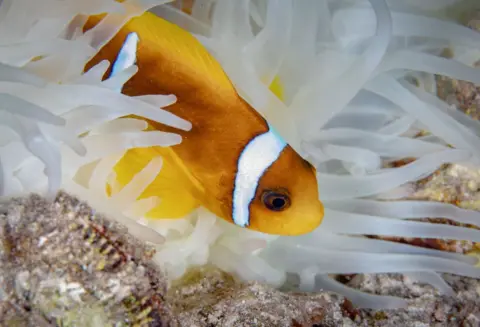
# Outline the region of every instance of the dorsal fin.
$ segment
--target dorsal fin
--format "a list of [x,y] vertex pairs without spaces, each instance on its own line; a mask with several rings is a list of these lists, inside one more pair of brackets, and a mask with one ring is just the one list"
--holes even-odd
[[143,42],[151,41],[157,48],[153,51],[171,55],[171,60],[182,62],[183,65],[188,65],[192,70],[196,72],[196,77],[203,80],[208,80],[220,87],[231,89],[234,93],[234,87],[220,65],[214,58],[194,36],[176,25],[165,20],[151,13],[147,12],[141,16],[133,19],[125,27],[132,31],[135,31],[141,35]]
[[[193,35],[174,24],[167,21],[148,11],[143,14],[133,18],[120,30],[119,34],[127,35],[132,32],[137,33],[140,39],[139,44],[139,52],[144,52],[141,56],[145,57],[147,51],[149,52],[148,57],[154,57],[161,55],[162,59],[172,62],[178,62],[182,64],[178,68],[183,70],[189,78],[194,80],[194,82],[203,84],[208,83],[208,87],[224,93],[236,94],[234,87],[220,65],[215,59]],[[98,15],[90,16],[84,27],[84,32],[97,25],[106,15]],[[122,37],[122,41],[126,38]]]

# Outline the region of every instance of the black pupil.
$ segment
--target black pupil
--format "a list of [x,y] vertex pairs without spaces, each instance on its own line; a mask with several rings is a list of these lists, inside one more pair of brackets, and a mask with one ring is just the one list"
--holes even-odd
[[281,209],[285,204],[285,200],[284,199],[280,197],[277,197],[273,199],[272,203],[273,207],[277,209]]
[[288,196],[288,195],[277,192],[269,191],[271,190],[266,190],[262,195],[262,199],[264,206],[270,210],[275,211],[281,211],[289,207],[290,205],[290,200]]

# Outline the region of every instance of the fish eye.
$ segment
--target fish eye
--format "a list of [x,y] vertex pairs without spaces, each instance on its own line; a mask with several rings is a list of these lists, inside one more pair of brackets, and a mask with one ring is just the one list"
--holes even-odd
[[288,195],[286,194],[281,193],[269,190],[263,192],[262,197],[262,201],[265,206],[270,210],[275,211],[280,211],[284,210],[290,206],[290,199]]

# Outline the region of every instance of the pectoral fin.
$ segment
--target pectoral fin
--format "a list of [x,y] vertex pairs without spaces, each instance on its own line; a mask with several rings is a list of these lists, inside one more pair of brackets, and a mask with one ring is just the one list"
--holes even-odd
[[194,195],[199,193],[198,192],[183,171],[175,161],[174,155],[172,150],[168,148],[152,147],[148,148],[137,148],[129,150],[116,166],[115,170],[117,177],[117,183],[120,187],[124,187],[132,178],[148,164],[152,157],[157,156],[161,156],[163,160],[163,166],[158,176],[145,190],[138,199],[141,199],[156,196],[160,198],[159,205],[152,209],[146,216],[151,219],[174,218],[181,218],[187,215],[201,204],[198,198]]

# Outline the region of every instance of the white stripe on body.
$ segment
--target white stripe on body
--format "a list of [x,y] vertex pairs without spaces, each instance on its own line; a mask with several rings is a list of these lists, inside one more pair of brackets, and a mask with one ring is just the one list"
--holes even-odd
[[124,70],[135,64],[136,61],[137,47],[139,39],[138,34],[134,32],[128,34],[123,45],[119,52],[115,61],[114,62],[110,76],[112,77],[119,72]]
[[250,212],[249,207],[254,197],[261,178],[267,169],[276,161],[287,144],[273,128],[269,124],[269,131],[254,138],[246,145],[239,157],[237,165],[237,172],[235,177],[233,195],[233,209],[232,215],[234,223],[242,227],[247,227],[250,223]]

